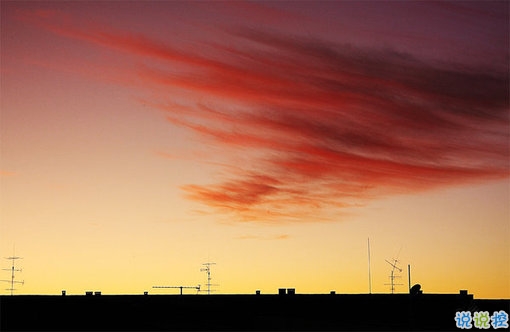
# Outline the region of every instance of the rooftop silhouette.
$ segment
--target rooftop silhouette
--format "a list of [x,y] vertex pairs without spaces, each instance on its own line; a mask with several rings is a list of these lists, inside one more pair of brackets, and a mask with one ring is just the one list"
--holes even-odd
[[337,294],[333,291],[328,294],[298,294],[294,288],[279,289],[278,294],[262,294],[258,291],[251,295],[149,295],[147,291],[142,295],[104,295],[97,291],[79,295],[68,295],[64,292],[59,296],[1,296],[1,331],[37,330],[42,331],[98,331],[110,331],[117,330],[130,331],[197,330],[276,331],[298,330],[305,331],[372,330],[401,330],[458,330],[455,324],[456,311],[487,311],[491,313],[501,310],[509,312],[510,300],[476,300],[473,295],[464,290],[456,294],[425,294],[416,285],[409,294]]

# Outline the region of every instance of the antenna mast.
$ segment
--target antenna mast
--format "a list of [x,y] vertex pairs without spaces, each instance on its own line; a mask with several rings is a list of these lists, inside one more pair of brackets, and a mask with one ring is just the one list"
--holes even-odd
[[211,271],[210,267],[211,265],[215,265],[217,263],[212,262],[208,262],[206,263],[201,264],[205,266],[205,267],[200,269],[200,271],[204,272],[204,270],[207,274],[207,290],[209,296],[210,294],[211,289],[210,288],[212,284],[211,283]]
[[22,257],[14,256],[4,258],[12,261],[12,265],[10,269],[5,268],[1,270],[10,271],[11,271],[11,280],[0,280],[4,282],[9,282],[11,283],[11,287],[5,290],[10,290],[12,296],[15,289],[14,286],[15,282],[16,283],[24,285],[24,281],[16,281],[15,278],[15,272],[20,272],[23,270],[21,269],[16,269],[15,266],[15,261],[19,259],[22,259]]
[[370,242],[368,237],[368,269],[369,287],[369,294],[371,294],[372,287],[371,282],[371,271],[370,254]]

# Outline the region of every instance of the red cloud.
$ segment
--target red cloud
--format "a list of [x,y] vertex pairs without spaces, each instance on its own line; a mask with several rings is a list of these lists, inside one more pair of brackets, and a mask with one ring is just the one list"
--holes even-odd
[[317,220],[335,219],[327,213],[329,207],[344,207],[384,195],[509,177],[509,70],[431,63],[413,56],[386,50],[371,50],[251,30],[238,30],[228,46],[214,45],[215,55],[176,49],[171,43],[159,42],[148,37],[115,31],[95,29],[86,31],[68,27],[64,29],[50,24],[54,32],[91,43],[97,46],[110,48],[143,61],[158,59],[158,65],[138,67],[137,76],[150,86],[173,95],[188,95],[189,105],[177,105],[170,97],[149,103],[165,111],[169,121],[199,134],[207,144],[217,145],[255,156],[251,166],[212,185],[191,184],[183,187],[188,198],[204,204],[217,212],[232,214],[240,221]]

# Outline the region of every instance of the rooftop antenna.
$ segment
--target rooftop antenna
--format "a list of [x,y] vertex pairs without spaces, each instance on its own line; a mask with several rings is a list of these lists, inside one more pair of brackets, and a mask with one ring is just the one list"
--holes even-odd
[[196,285],[198,286],[154,286],[151,288],[179,288],[180,290],[180,295],[183,295],[183,288],[186,289],[196,289],[197,291],[197,295],[200,290],[200,285]]
[[402,269],[397,266],[398,261],[397,259],[393,259],[393,261],[391,262],[387,260],[385,261],[392,266],[392,268],[390,276],[390,284],[386,284],[386,285],[390,285],[391,294],[394,294],[395,286],[396,285],[403,285],[401,284],[395,284],[395,280],[396,278],[400,278],[400,276],[395,276],[394,272],[397,270],[402,273]]
[[12,265],[10,269],[4,268],[3,270],[7,271],[11,271],[11,280],[0,280],[4,282],[9,282],[11,283],[11,287],[5,290],[10,290],[12,296],[15,289],[14,286],[15,282],[16,283],[24,285],[24,281],[16,281],[15,278],[15,272],[20,272],[23,270],[21,269],[16,269],[15,266],[15,261],[19,259],[22,259],[22,257],[18,257],[13,254],[13,256],[7,257],[4,258],[12,261]]
[[207,292],[209,296],[211,291],[210,287],[214,284],[211,284],[212,277],[211,279],[211,270],[210,266],[213,265],[217,264],[213,262],[208,262],[206,263],[201,264],[205,266],[205,267],[200,269],[200,271],[204,272],[204,270],[207,274]]
[[408,283],[409,291],[411,291],[411,266],[412,265],[408,264]]
[[372,288],[371,281],[372,283],[371,276],[371,271],[370,254],[370,241],[368,237],[368,269],[369,287],[369,294],[371,294]]

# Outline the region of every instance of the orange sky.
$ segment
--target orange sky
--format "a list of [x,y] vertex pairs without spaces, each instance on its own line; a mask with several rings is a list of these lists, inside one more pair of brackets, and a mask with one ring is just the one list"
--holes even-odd
[[[15,294],[78,294],[99,289],[106,294],[173,293],[179,290],[151,290],[152,285],[205,285],[207,281],[202,264],[211,260],[214,288],[217,293],[275,293],[279,287],[293,287],[301,293],[364,293],[369,292],[367,238],[371,244],[372,292],[387,293],[391,267],[385,260],[399,259],[398,292],[407,292],[407,265],[412,265],[412,283],[420,283],[425,293],[455,293],[465,288],[477,298],[510,298],[509,153],[509,14],[508,2],[191,2],[177,1],[87,2],[1,1],[0,256],[22,255],[16,280],[26,280]],[[2,268],[9,268],[11,261],[3,259]],[[11,279],[8,270],[1,279]]]

